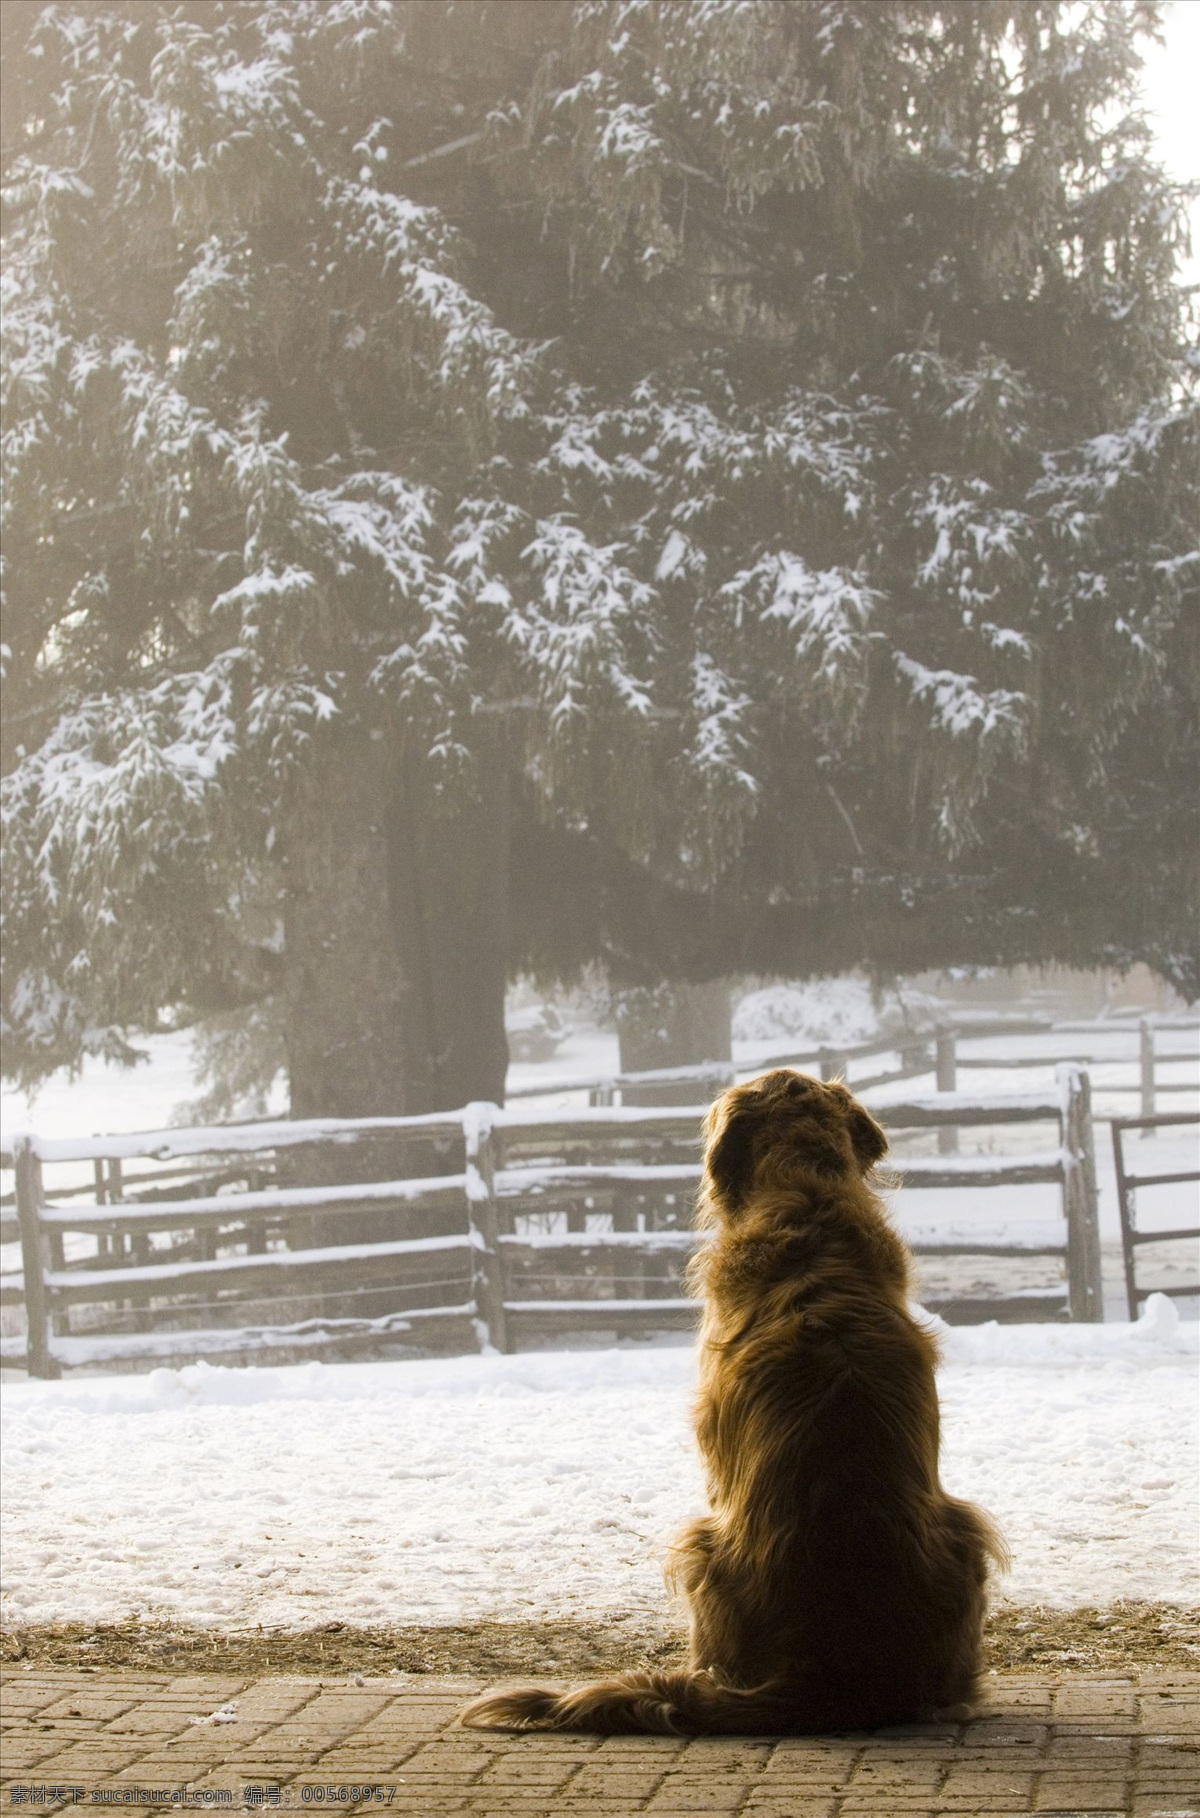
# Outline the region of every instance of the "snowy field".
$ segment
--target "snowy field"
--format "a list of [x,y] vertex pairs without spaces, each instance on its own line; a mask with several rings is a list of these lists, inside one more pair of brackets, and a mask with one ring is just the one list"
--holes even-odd
[[[10,1385],[3,1399],[5,1623],[167,1617],[201,1625],[309,1628],[332,1619],[361,1626],[572,1616],[585,1620],[666,1609],[659,1567],[666,1540],[703,1500],[688,1424],[691,1348],[667,1347],[238,1371],[198,1365],[141,1376]],[[949,1489],[978,1500],[1000,1519],[1014,1554],[1004,1598],[1069,1606],[1125,1598],[1197,1602],[1198,1328],[1180,1323],[1170,1302],[1158,1296],[1137,1326],[973,1328],[943,1332],[944,1478]]]
[[[703,1501],[689,1430],[691,1350],[667,1344],[564,1353],[248,1370],[194,1366],[142,1375],[6,1385],[2,1416],[5,1583],[2,1610],[6,1623],[168,1616],[196,1624],[309,1628],[330,1621],[380,1625],[664,1612],[660,1559],[671,1534]],[[1132,1597],[1196,1603],[1200,1402],[1195,1305],[1158,1298],[1138,1326],[961,1328],[943,1335],[944,1474],[948,1487],[989,1507],[1005,1528],[1015,1563],[999,1590],[1007,1600],[1072,1605]],[[154,1037],[150,1064],[126,1074],[89,1061],[78,1079],[54,1078],[33,1105],[6,1092],[3,1123],[55,1137],[166,1126],[196,1092],[188,1035]],[[1057,1214],[1057,1189],[1033,1187],[1004,1192],[901,1190],[894,1210],[902,1228],[974,1218],[1015,1226]],[[542,1108],[581,1102],[566,1080],[618,1070],[616,1036],[581,1027],[546,1062],[513,1065],[509,1086],[540,1085]],[[974,1069],[959,1078],[972,1093],[1046,1090],[1063,1037],[1023,1036],[973,1044],[976,1055],[1047,1054],[1044,1070]],[[1091,1066],[1099,1113],[1135,1109],[1135,1098],[1110,1091],[1133,1080],[1128,1032],[1088,1034],[1085,1046],[1115,1055]],[[814,1040],[868,1037],[870,1005],[842,989],[817,1006],[829,1024],[806,1032]],[[1097,1124],[1101,1223],[1110,1247],[1109,1320],[1122,1308],[1111,1246],[1117,1223],[1108,1129]],[[756,1008],[734,1049],[740,1066],[753,1067],[781,1043]],[[1195,1190],[1185,1185],[1142,1200],[1147,1222],[1186,1220]],[[963,1133],[964,1148],[1045,1144],[1046,1132],[1030,1126]],[[1155,1168],[1195,1166],[1191,1132],[1145,1145]],[[1165,1069],[1162,1078],[1195,1078],[1195,1060]],[[1177,1032],[1169,1045],[1195,1053],[1196,1032]],[[915,1089],[907,1084],[874,1095],[877,1103]]]

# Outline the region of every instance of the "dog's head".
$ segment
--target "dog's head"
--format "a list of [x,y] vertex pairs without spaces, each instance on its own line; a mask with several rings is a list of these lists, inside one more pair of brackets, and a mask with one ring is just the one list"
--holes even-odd
[[778,1069],[726,1091],[712,1106],[705,1121],[705,1171],[711,1189],[721,1210],[736,1213],[765,1171],[779,1178],[798,1169],[829,1175],[864,1174],[888,1151],[884,1131],[840,1081],[823,1082],[788,1069]]

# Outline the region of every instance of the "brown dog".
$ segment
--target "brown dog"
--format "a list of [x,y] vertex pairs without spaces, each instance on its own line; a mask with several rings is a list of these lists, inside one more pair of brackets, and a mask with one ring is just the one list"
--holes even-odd
[[694,1285],[705,1297],[696,1434],[707,1468],[712,1512],[678,1538],[669,1572],[691,1606],[690,1666],[684,1671],[636,1671],[562,1695],[536,1688],[485,1697],[468,1708],[463,1721],[477,1727],[679,1732],[769,1733],[861,1729],[925,1718],[971,1699],[976,1688],[989,1556],[1002,1563],[1004,1547],[983,1513],[943,1492],[938,1475],[939,1423],[933,1339],[907,1311],[908,1254],[866,1178],[888,1146],[882,1130],[845,1087],[780,1069],[726,1092],[709,1111],[699,1222],[716,1233],[690,1266]]

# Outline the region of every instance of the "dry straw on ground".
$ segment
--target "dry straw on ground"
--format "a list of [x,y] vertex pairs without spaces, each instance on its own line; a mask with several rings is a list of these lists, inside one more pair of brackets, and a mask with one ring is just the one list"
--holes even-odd
[[[495,1675],[538,1673],[567,1677],[617,1670],[640,1663],[671,1664],[684,1657],[683,1637],[676,1627],[632,1617],[608,1622],[486,1622],[439,1627],[356,1628],[334,1623],[310,1631],[285,1633],[261,1629],[219,1631],[132,1620],[117,1624],[65,1624],[4,1631],[2,1657],[41,1667],[168,1669],[245,1674],[377,1673],[399,1670],[411,1673]],[[986,1636],[986,1666],[1002,1673],[1051,1667],[1087,1670],[1153,1666],[1194,1670],[1200,1663],[1200,1609],[1130,1602],[1099,1609],[1060,1610],[1041,1606],[999,1606],[990,1616]]]

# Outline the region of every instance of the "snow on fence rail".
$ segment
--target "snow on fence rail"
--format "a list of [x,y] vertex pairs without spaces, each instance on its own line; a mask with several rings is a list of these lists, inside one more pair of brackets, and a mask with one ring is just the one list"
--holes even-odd
[[[926,1028],[917,1027],[856,1044],[788,1046],[757,1053],[753,1063],[710,1062],[644,1072],[559,1076],[550,1081],[527,1081],[507,1092],[508,1101],[587,1091],[592,1104],[605,1105],[675,1088],[709,1088],[714,1092],[772,1066],[794,1066],[816,1070],[822,1078],[844,1077],[858,1093],[923,1078],[934,1078],[938,1091],[955,1091],[959,1069],[994,1071],[1044,1069],[1062,1063],[1128,1069],[1127,1080],[1096,1082],[1097,1093],[1137,1096],[1142,1117],[1153,1116],[1163,1095],[1198,1093],[1197,1080],[1163,1079],[1162,1070],[1197,1061],[1197,1049],[1159,1048],[1158,1034],[1197,1032],[1200,1020],[1190,1016],[1118,1017],[1056,1022],[1045,1015],[1001,1014],[957,1016]],[[1023,1037],[1060,1038],[1059,1050],[993,1054],[970,1051],[979,1044]],[[896,1061],[881,1071],[859,1072],[858,1063],[893,1055]],[[957,1145],[955,1129],[944,1126],[939,1143],[941,1153],[952,1153]],[[1102,1044],[1125,1036],[1127,1052],[1114,1052]]]
[[[0,1163],[15,1169],[16,1217],[4,1217],[0,1237],[19,1236],[23,1268],[0,1276],[0,1303],[24,1305],[28,1336],[5,1336],[1,1354],[45,1378],[72,1366],[190,1357],[323,1351],[337,1355],[385,1340],[509,1350],[559,1332],[658,1330],[691,1325],[697,1310],[671,1275],[701,1239],[685,1222],[700,1172],[698,1108],[598,1105],[543,1114],[530,1106],[477,1105],[427,1118],[264,1122],[65,1141],[22,1136]],[[890,1131],[1043,1123],[1056,1127],[1054,1146],[1009,1157],[986,1154],[915,1157],[900,1164],[906,1187],[987,1189],[1051,1183],[1059,1189],[1060,1215],[1019,1229],[1007,1217],[908,1227],[918,1256],[1054,1257],[1064,1263],[1068,1286],[956,1303],[959,1317],[1103,1317],[1089,1078],[1078,1066],[1064,1065],[1053,1092],[981,1096],[948,1091],[875,1107]],[[404,1178],[299,1185],[289,1177],[304,1161],[324,1172],[365,1144],[383,1141],[387,1158],[412,1141],[455,1145],[461,1166]],[[72,1204],[78,1182],[47,1192],[45,1171],[93,1164],[93,1201]],[[612,1228],[589,1228],[599,1214]]]
[[1047,1018],[996,1016],[967,1024],[901,1032],[851,1045],[818,1044],[800,1048],[790,1045],[760,1053],[752,1065],[710,1061],[653,1070],[555,1077],[552,1082],[527,1081],[507,1091],[508,1100],[586,1091],[595,1106],[610,1104],[632,1091],[642,1100],[647,1093],[665,1093],[673,1087],[711,1087],[715,1092],[773,1066],[792,1066],[816,1069],[824,1080],[842,1075],[850,1063],[865,1058],[896,1054],[898,1065],[852,1082],[860,1091],[937,1072],[944,1052],[951,1052],[957,1034],[1042,1034],[1053,1027]]

